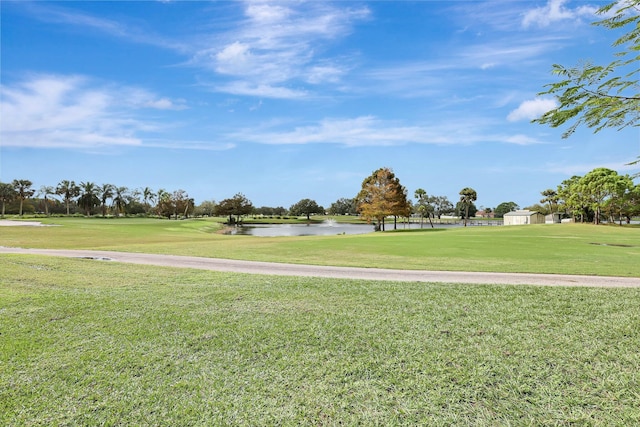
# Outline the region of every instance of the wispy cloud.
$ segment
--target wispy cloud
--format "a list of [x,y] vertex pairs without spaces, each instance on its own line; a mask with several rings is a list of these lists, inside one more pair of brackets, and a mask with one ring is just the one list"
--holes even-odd
[[306,91],[287,88],[287,87],[256,83],[247,81],[234,81],[229,83],[216,85],[206,85],[213,90],[230,94],[256,97],[263,98],[286,99],[297,99],[304,98],[309,93]]
[[189,44],[165,37],[156,33],[152,33],[147,29],[139,28],[132,24],[104,18],[75,10],[69,7],[64,7],[44,2],[23,2],[31,15],[40,21],[77,27],[138,43],[156,46],[181,52],[186,53],[190,51]]
[[546,54],[560,47],[562,39],[555,36],[541,36],[543,37],[528,38],[523,37],[519,40],[500,41],[502,40],[490,41],[486,41],[466,47],[459,52],[456,62],[459,66],[471,69],[475,68],[483,69],[494,68],[498,66],[522,67],[523,63],[540,60]]
[[141,88],[118,86],[111,84],[98,84],[82,76],[37,75],[15,84],[0,86],[0,111],[2,115],[1,138],[3,146],[84,148],[112,146],[136,146],[142,144],[141,133],[157,130],[162,126],[149,120],[141,119],[137,113],[146,109],[156,110],[181,109],[186,107],[184,100],[174,101],[168,98],[158,96]]
[[606,168],[617,171],[618,173],[627,174],[632,174],[638,171],[638,165],[629,165],[629,160],[627,159],[619,162],[613,162],[611,161],[604,163],[593,162],[589,163],[581,163],[571,164],[567,163],[563,164],[551,163],[547,164],[544,168],[544,172],[557,173],[569,176],[578,175],[578,176],[586,174],[596,168]]
[[214,44],[200,50],[193,55],[192,64],[204,67],[230,79],[230,83],[216,86],[216,90],[229,93],[283,98],[288,97],[296,98],[306,94],[305,90],[293,89],[289,86],[293,83],[319,84],[329,82],[336,82],[347,69],[341,63],[323,55],[324,47],[332,41],[349,34],[355,21],[363,20],[370,14],[367,8],[338,7],[322,2],[284,2],[280,3],[257,1],[244,2],[244,17],[234,29],[218,37]]
[[435,124],[430,126],[414,126],[380,119],[373,116],[362,116],[353,118],[328,118],[316,123],[284,130],[256,129],[248,129],[227,135],[227,139],[242,142],[276,145],[333,144],[351,147],[380,146],[399,146],[409,144],[427,144],[464,145],[489,142],[522,145],[538,144],[542,142],[533,137],[517,134],[496,133],[489,129],[489,124],[486,120],[458,119],[454,121]]
[[164,139],[145,139],[144,146],[150,148],[157,148],[181,150],[221,151],[228,150],[235,148],[236,144],[228,142],[223,142],[208,140],[186,140],[182,139],[178,140]]

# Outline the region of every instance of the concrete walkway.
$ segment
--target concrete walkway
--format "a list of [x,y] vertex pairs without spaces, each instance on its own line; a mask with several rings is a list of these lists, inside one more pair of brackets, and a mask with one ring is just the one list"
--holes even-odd
[[75,250],[32,249],[0,247],[0,254],[30,254],[89,259],[99,261],[117,262],[219,271],[268,275],[320,277],[349,279],[415,282],[434,282],[480,284],[530,285],[553,286],[620,287],[633,288],[640,288],[640,278],[610,277],[570,275],[515,273],[460,272],[442,271],[408,270],[323,266],[236,260],[212,258],[107,251]]

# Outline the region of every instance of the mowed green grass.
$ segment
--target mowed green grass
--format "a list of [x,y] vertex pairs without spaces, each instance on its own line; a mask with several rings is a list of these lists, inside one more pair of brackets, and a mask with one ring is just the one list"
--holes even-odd
[[437,426],[560,425],[627,426],[640,425],[640,289],[611,289],[402,283],[257,276],[118,264],[111,262],[4,254],[0,259],[0,425],[22,426],[81,425],[287,425],[428,425]]
[[10,246],[51,248],[77,248],[156,253],[325,265],[444,270],[549,273],[626,276],[640,277],[640,227],[599,226],[575,224],[498,227],[476,227],[372,233],[365,235],[350,235],[260,238],[249,236],[232,236],[216,233],[222,227],[220,223],[208,220],[173,221],[151,219],[51,218],[42,222],[60,225],[52,227],[0,227],[0,246]]

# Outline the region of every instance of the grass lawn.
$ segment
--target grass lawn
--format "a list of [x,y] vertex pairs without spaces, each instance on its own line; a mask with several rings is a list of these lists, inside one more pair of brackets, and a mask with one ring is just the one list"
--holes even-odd
[[151,219],[51,218],[42,222],[60,225],[55,227],[0,227],[0,246],[52,248],[77,248],[156,253],[327,265],[463,271],[485,271],[608,275],[640,277],[640,227],[599,226],[575,224],[497,227],[477,227],[373,233],[364,235],[350,235],[260,238],[249,236],[231,236],[215,233],[222,227],[220,223],[208,220],[175,221]]
[[[640,289],[615,289],[399,283],[257,276],[120,264],[87,260],[11,255],[0,256],[0,425],[291,425],[466,425],[486,426],[509,425],[640,425]],[[401,235],[425,240],[449,232]],[[196,227],[193,235],[210,235]],[[470,238],[483,230],[467,230]]]

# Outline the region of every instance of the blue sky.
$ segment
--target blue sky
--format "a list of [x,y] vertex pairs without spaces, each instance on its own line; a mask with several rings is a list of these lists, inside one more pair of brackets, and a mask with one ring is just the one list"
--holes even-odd
[[493,207],[506,200],[525,206],[539,202],[541,191],[598,167],[608,167],[623,173],[636,173],[637,167],[624,166],[640,154],[639,128],[594,132],[582,128],[568,139],[561,139],[562,130],[529,123],[556,103],[553,98],[536,95],[555,79],[550,72],[554,63],[572,66],[584,59],[608,65],[616,49],[610,46],[620,34],[590,25],[596,9],[607,2],[573,1],[293,1],[183,1],[36,1],[1,1],[1,64],[0,181],[31,179],[36,189],[65,179],[139,188],[186,190],[196,201],[221,200],[242,191],[256,206],[288,206],[305,197],[327,206],[339,198],[356,196],[363,179],[380,167],[391,167],[412,196],[417,187],[455,201],[461,188],[472,187],[478,192],[477,206]]

